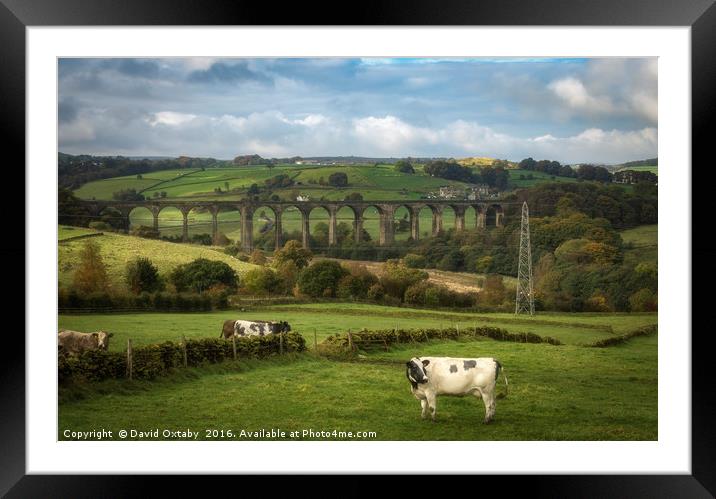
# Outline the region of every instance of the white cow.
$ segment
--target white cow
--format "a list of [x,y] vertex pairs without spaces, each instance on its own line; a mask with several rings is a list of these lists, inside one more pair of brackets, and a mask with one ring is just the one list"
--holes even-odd
[[439,357],[416,357],[406,363],[407,369],[406,374],[411,384],[411,393],[421,402],[421,415],[424,419],[429,408],[432,420],[435,421],[436,407],[436,399],[438,395],[451,395],[456,396],[473,395],[482,399],[484,403],[486,412],[484,423],[488,423],[493,420],[495,413],[495,389],[500,370],[502,370],[506,389],[508,382],[501,365],[495,358],[461,358]]

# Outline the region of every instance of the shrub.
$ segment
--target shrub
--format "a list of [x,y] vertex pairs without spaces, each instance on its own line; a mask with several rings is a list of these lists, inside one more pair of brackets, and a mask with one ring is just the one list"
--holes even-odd
[[172,272],[170,276],[171,281],[179,292],[190,289],[200,293],[208,289],[217,284],[223,284],[235,292],[238,285],[239,279],[235,271],[227,263],[200,258],[189,263],[178,266]]
[[267,260],[266,257],[263,252],[259,249],[254,249],[251,254],[249,258],[249,262],[256,265],[265,265]]
[[302,269],[308,265],[313,257],[313,255],[310,250],[303,248],[301,242],[291,239],[286,242],[283,248],[277,251],[274,255],[273,262],[276,267],[287,261],[292,261],[299,270]]
[[425,268],[426,262],[426,258],[422,255],[420,255],[409,253],[403,257],[402,261],[405,266],[409,268]]
[[88,224],[89,229],[90,228],[99,231],[105,231],[113,229],[110,225],[105,222],[101,221],[93,221]]
[[151,239],[158,239],[160,236],[160,232],[152,227],[143,225],[134,228],[130,231],[130,235]]
[[629,297],[630,310],[635,312],[652,311],[656,311],[658,307],[657,305],[658,297],[654,292],[647,288],[642,288]]
[[338,284],[341,278],[348,274],[348,271],[337,262],[329,260],[322,260],[311,265],[301,272],[297,282],[300,292],[312,297],[331,296],[335,296]]
[[162,282],[159,275],[157,267],[147,258],[143,257],[138,257],[128,263],[125,270],[125,279],[128,286],[131,291],[136,294],[143,292],[153,292],[162,289]]
[[270,294],[276,291],[281,284],[280,280],[273,270],[265,267],[252,269],[243,276],[242,283],[243,288],[249,293],[259,295],[266,294]]
[[329,175],[328,181],[329,185],[336,187],[344,187],[348,186],[348,177],[346,173],[342,172],[336,172]]

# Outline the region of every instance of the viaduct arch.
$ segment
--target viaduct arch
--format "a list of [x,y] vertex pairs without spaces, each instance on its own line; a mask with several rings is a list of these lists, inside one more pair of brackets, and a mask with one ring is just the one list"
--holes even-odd
[[416,200],[382,201],[257,201],[250,200],[238,201],[185,201],[173,200],[161,201],[155,200],[130,202],[93,200],[79,202],[92,216],[98,216],[107,209],[114,210],[122,220],[123,228],[128,231],[130,226],[130,213],[136,208],[146,208],[152,215],[154,229],[159,231],[159,213],[166,208],[176,208],[182,215],[182,240],[189,241],[188,220],[189,212],[193,209],[198,208],[208,211],[211,215],[212,238],[216,239],[218,232],[218,215],[221,209],[237,210],[240,214],[241,226],[241,243],[244,250],[250,252],[253,248],[253,217],[256,210],[263,207],[271,208],[275,215],[276,248],[282,247],[282,232],[281,215],[286,208],[294,207],[298,209],[301,215],[302,246],[308,247],[310,231],[309,221],[311,211],[316,208],[324,208],[329,214],[329,245],[337,245],[337,212],[345,206],[353,211],[354,217],[353,226],[356,243],[361,241],[365,211],[370,207],[376,208],[379,214],[379,246],[391,245],[395,239],[395,211],[401,207],[406,207],[409,213],[412,239],[417,241],[420,237],[420,211],[427,207],[432,213],[432,235],[438,235],[443,229],[442,224],[443,210],[448,206],[455,212],[455,229],[459,231],[466,230],[465,213],[471,206],[475,211],[475,228],[485,228],[488,224],[488,215],[494,219],[494,224],[490,221],[489,225],[504,226],[505,207],[515,203],[496,200]]

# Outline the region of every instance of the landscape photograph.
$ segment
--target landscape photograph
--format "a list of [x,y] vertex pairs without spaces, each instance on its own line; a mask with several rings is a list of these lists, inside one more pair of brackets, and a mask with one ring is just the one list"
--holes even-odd
[[657,58],[478,57],[256,58],[58,58],[57,237],[57,440],[500,441],[658,441],[658,144]]

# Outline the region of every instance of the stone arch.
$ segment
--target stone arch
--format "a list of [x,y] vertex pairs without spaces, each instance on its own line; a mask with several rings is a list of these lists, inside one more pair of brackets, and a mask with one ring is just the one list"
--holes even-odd
[[502,205],[494,203],[492,204],[486,205],[485,218],[485,225],[490,227],[495,226],[499,227],[503,225],[504,215],[504,211]]
[[281,207],[281,214],[277,229],[281,229],[278,233],[277,246],[281,247],[289,240],[296,240],[302,243],[303,247],[308,247],[309,239],[308,223],[309,219],[305,209],[297,204],[289,204]]
[[[260,249],[264,251],[275,251],[277,244],[277,234],[281,233],[277,221],[280,218],[281,212],[277,210],[275,206],[268,203],[257,205],[250,212],[251,223],[247,225],[246,231],[251,230],[251,250],[256,249]],[[250,236],[245,230],[244,237]]]
[[213,214],[211,207],[204,205],[197,205],[195,206],[189,206],[184,209],[186,213],[187,223],[186,236],[190,241],[203,244],[212,243],[214,239]]
[[157,209],[154,215],[156,218],[156,225],[161,237],[167,237],[180,239],[183,237],[184,213],[182,207],[170,205],[160,205]]
[[[307,208],[308,216],[309,242],[309,247],[315,251],[322,252],[326,251],[331,244],[331,223],[336,219],[331,214],[331,207],[324,205],[318,205]],[[336,231],[334,226],[333,231]]]
[[366,204],[359,209],[359,219],[361,223],[362,232],[361,233],[361,240],[364,240],[366,235],[373,241],[380,241],[381,237],[381,225],[384,215],[384,210],[377,204]]
[[97,221],[102,222],[112,227],[113,229],[121,231],[128,231],[129,227],[128,211],[127,213],[119,207],[107,205],[100,208],[97,212]]
[[399,241],[415,240],[419,239],[419,234],[416,234],[413,228],[414,223],[417,222],[417,218],[414,213],[414,210],[409,206],[405,204],[394,205],[393,218],[394,240]]
[[478,212],[474,205],[463,206],[464,212],[464,226],[465,230],[470,230],[476,227],[477,222],[477,218]]
[[217,225],[216,229],[218,234],[222,234],[230,240],[236,243],[240,243],[242,240],[242,234],[241,211],[239,206],[222,205],[217,206],[216,218],[217,220]]
[[147,227],[158,231],[158,227],[154,226],[156,220],[152,209],[148,206],[134,206],[129,211],[129,227],[130,231],[143,227]]
[[341,206],[336,206],[336,244],[341,244],[345,238],[350,238],[358,243],[362,239],[362,227],[360,214],[363,212],[359,209],[349,205],[343,205]]
[[445,205],[441,206],[441,214],[442,230],[446,231],[450,229],[457,229],[457,210],[455,205]]
[[421,207],[419,214],[420,218],[421,236],[435,236],[443,231],[443,211],[444,205],[428,203]]

